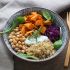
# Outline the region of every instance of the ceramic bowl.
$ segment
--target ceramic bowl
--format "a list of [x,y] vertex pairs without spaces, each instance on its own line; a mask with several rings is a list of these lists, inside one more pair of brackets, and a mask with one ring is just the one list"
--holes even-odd
[[42,10],[46,10],[50,12],[51,12],[51,13],[55,19],[54,21],[56,24],[56,25],[61,27],[62,35],[62,45],[58,51],[57,49],[57,52],[53,55],[52,56],[45,59],[40,60],[36,60],[26,59],[19,56],[17,54],[12,48],[8,40],[8,33],[3,34],[3,38],[5,43],[7,47],[12,53],[14,55],[23,60],[33,62],[44,62],[52,59],[56,57],[56,55],[57,57],[59,53],[60,54],[64,48],[65,47],[67,46],[69,40],[68,31],[68,27],[66,23],[64,21],[57,13],[53,12],[50,10],[42,8],[36,7],[32,7],[34,8],[29,8],[23,9],[17,12],[11,16],[7,22],[7,23],[4,29],[5,30],[16,17],[20,16],[24,15],[23,16],[30,13],[30,12],[34,11],[41,12]]

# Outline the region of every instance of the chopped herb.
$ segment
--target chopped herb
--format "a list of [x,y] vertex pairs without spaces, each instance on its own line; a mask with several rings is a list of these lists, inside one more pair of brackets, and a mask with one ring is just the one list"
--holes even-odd
[[36,39],[36,43],[37,42],[37,38],[40,34],[41,30],[41,26],[39,29],[34,31],[32,34],[33,35],[28,38],[30,39],[32,37]]

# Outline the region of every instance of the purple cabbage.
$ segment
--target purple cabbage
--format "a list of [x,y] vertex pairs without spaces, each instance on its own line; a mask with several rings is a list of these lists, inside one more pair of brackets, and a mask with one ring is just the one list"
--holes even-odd
[[49,39],[53,42],[54,42],[60,38],[60,27],[53,25],[52,26],[48,26],[48,28],[45,33],[45,35],[47,35]]

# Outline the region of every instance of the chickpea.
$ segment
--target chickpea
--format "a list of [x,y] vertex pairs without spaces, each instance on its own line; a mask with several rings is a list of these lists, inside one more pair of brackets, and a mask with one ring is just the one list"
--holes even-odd
[[11,41],[11,45],[14,45],[13,41],[12,43]]
[[22,36],[22,38],[25,38],[25,36]]
[[18,48],[22,48],[22,45],[19,45]]
[[18,44],[22,44],[21,41],[18,41]]
[[8,39],[9,37],[9,39],[13,37],[10,35],[9,35]]
[[23,38],[19,38],[20,41],[23,41]]
[[17,35],[17,37],[20,37],[20,35]]
[[26,47],[24,46],[21,48],[24,50],[26,50]]
[[19,49],[20,48],[15,48],[15,51],[18,51]]
[[9,39],[9,42],[13,42],[13,39]]
[[17,32],[16,35],[19,35],[20,33],[21,32]]
[[10,32],[9,36],[13,35],[11,34]]
[[26,51],[22,50],[20,51],[23,53]]
[[23,39],[22,37],[23,41],[27,38],[23,37]]
[[18,51],[19,52],[21,52],[20,48]]
[[16,46],[17,47],[20,45],[17,43]]
[[26,43],[22,42],[23,45]]
[[18,31],[19,31],[17,27],[16,29],[13,30],[17,32]]
[[12,48],[15,48],[17,46],[13,45],[12,44]]
[[16,44],[18,42],[14,39],[13,38],[13,43]]
[[20,39],[17,37],[14,39],[17,41]]
[[16,36],[11,36],[14,38],[16,38]]
[[23,36],[27,37],[29,35],[26,34]]
[[13,30],[10,34],[12,35],[16,33],[14,32]]
[[21,34],[20,34],[19,33],[20,37],[24,36]]

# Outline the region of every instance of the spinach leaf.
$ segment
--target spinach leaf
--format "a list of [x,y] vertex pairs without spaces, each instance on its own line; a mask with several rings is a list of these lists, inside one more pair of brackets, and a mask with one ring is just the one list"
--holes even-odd
[[51,12],[50,14],[47,10],[43,10],[45,11],[42,11],[42,14],[44,18],[48,20],[52,20]]
[[14,20],[12,22],[8,28],[7,28],[2,32],[0,32],[0,34],[10,32],[14,29],[17,25],[25,22],[25,19],[22,17],[20,16],[18,17]]
[[37,60],[38,58],[37,57],[26,54],[22,53],[17,53],[17,55],[23,58],[32,59],[33,59]]
[[16,26],[15,22],[13,21],[10,27],[9,25],[7,29],[6,29],[2,32],[0,32],[0,34],[4,33],[11,32]]
[[62,40],[61,39],[57,41],[55,41],[53,45],[56,50],[57,50],[61,47],[62,43]]
[[20,23],[18,24],[25,22],[25,21],[24,17],[20,16],[16,18],[16,22]]

